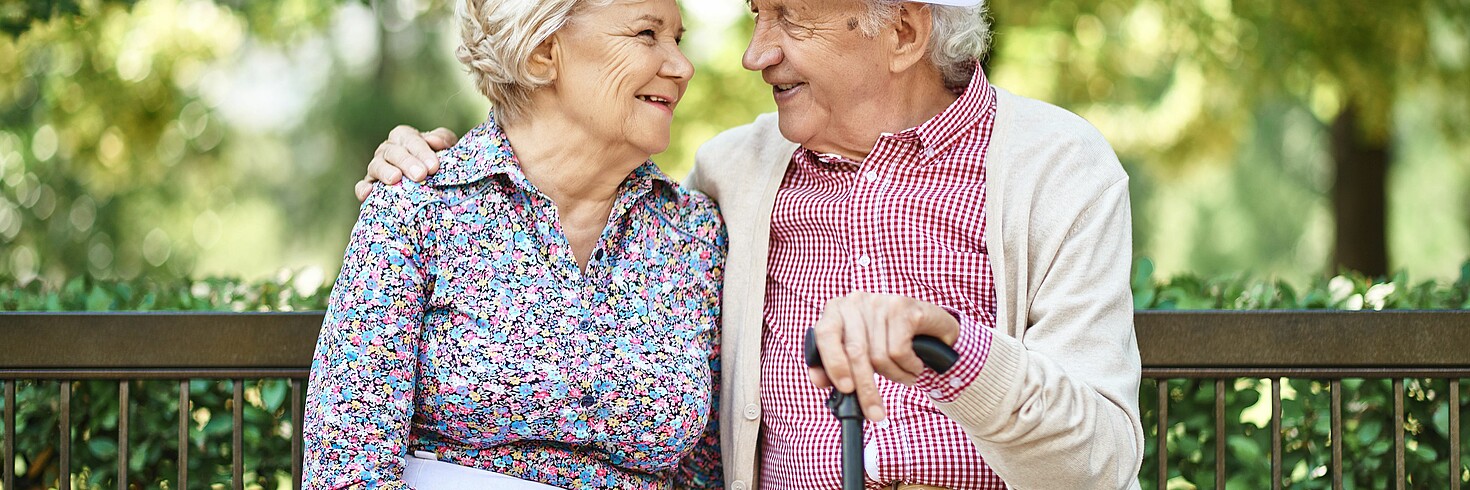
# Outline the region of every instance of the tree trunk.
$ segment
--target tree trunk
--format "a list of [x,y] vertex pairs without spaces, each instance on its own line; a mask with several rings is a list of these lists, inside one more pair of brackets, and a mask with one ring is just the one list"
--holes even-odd
[[1335,216],[1335,265],[1358,271],[1370,276],[1387,275],[1386,224],[1386,198],[1387,174],[1390,157],[1387,138],[1371,138],[1366,136],[1357,107],[1351,104],[1338,115],[1331,128],[1331,153],[1336,169],[1332,194]]

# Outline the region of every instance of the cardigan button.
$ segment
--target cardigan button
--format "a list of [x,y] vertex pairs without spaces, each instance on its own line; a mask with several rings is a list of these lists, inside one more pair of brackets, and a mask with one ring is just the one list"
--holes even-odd
[[747,486],[743,480],[736,480],[731,486],[731,490],[746,490]]
[[589,407],[595,404],[597,400],[594,396],[590,395],[584,395],[580,400],[581,406],[585,407]]
[[759,407],[755,404],[747,404],[744,410],[744,415],[747,420],[753,421],[759,419]]

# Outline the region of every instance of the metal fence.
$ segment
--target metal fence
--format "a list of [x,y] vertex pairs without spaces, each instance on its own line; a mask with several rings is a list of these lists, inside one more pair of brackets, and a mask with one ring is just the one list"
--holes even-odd
[[[1243,378],[1271,379],[1271,466],[1273,489],[1282,486],[1282,378],[1315,378],[1329,382],[1333,488],[1343,487],[1342,420],[1342,380],[1346,378],[1393,379],[1395,488],[1405,488],[1404,379],[1425,378],[1449,380],[1449,457],[1446,468],[1452,490],[1460,489],[1460,379],[1470,377],[1470,312],[1322,312],[1318,311],[1194,312],[1138,312],[1136,322],[1145,382],[1157,386],[1157,435],[1166,434],[1170,418],[1168,380],[1214,380],[1215,488],[1224,488],[1228,477],[1225,443],[1227,381]],[[119,400],[117,482],[120,490],[128,487],[129,382],[133,380],[179,380],[178,478],[173,488],[187,488],[189,380],[194,379],[233,379],[232,428],[232,488],[243,489],[242,431],[243,379],[290,379],[290,420],[301,421],[304,385],[322,313],[159,313],[0,313],[0,382],[4,387],[3,485],[6,490],[15,489],[16,380],[116,380]],[[71,383],[59,383],[59,474],[72,475]],[[1166,488],[1170,464],[1166,437],[1154,437],[1158,489]],[[293,423],[291,479],[299,489],[301,440],[300,423]],[[58,488],[70,490],[69,478],[59,478]]]

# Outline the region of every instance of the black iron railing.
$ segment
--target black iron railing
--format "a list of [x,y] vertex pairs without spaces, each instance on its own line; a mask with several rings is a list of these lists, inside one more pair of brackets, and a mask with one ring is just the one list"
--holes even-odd
[[[148,313],[0,313],[0,383],[5,384],[4,460],[0,462],[5,490],[14,489],[16,380],[59,380],[59,475],[72,475],[71,418],[71,381],[116,380],[118,388],[117,488],[128,489],[130,418],[130,380],[178,380],[177,478],[171,488],[188,488],[190,382],[196,379],[231,380],[231,488],[244,489],[243,413],[245,380],[286,379],[290,383],[291,457],[291,479],[297,489],[301,480],[301,419],[304,387],[323,313],[190,313],[152,312]],[[57,489],[70,490],[70,478],[58,478]]]
[[[1157,388],[1155,404],[1157,486],[1166,489],[1170,465],[1166,433],[1171,418],[1168,380],[1214,380],[1215,488],[1224,488],[1228,478],[1225,439],[1226,393],[1239,378],[1270,379],[1271,397],[1271,466],[1273,489],[1282,486],[1282,380],[1307,378],[1327,381],[1331,397],[1331,471],[1334,489],[1343,487],[1343,378],[1393,379],[1394,415],[1394,488],[1405,488],[1405,378],[1448,380],[1449,446],[1447,468],[1451,490],[1461,488],[1460,380],[1470,377],[1470,312],[1446,311],[1420,312],[1195,312],[1139,312],[1136,323],[1146,382]],[[245,487],[242,443],[244,380],[268,378],[290,380],[291,480],[298,489],[301,476],[301,421],[304,386],[322,314],[310,313],[0,313],[0,382],[4,388],[3,485],[6,490],[14,489],[16,388],[18,380],[116,380],[119,401],[117,486],[127,489],[130,380],[179,380],[178,473],[174,488],[188,488],[190,379],[232,379],[232,489]],[[72,475],[71,382],[61,382],[58,389],[59,475]],[[57,480],[57,489],[70,490],[69,477]]]

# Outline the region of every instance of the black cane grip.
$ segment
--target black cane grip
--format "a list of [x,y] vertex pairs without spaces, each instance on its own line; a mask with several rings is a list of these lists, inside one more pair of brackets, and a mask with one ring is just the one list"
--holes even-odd
[[[947,372],[958,360],[958,353],[951,347],[937,338],[925,335],[914,337],[912,342],[915,353],[924,363],[929,368],[940,374]],[[806,363],[809,367],[822,367],[822,361],[816,345],[814,329],[809,328],[805,334],[803,351]]]

